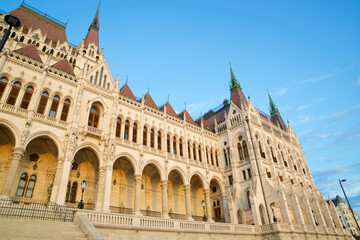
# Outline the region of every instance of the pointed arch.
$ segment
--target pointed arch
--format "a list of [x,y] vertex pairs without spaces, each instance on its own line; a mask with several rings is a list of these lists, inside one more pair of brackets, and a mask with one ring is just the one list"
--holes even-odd
[[189,178],[189,182],[191,182],[191,179],[195,176],[197,176],[201,181],[204,189],[207,189],[208,187],[207,183],[206,183],[204,175],[200,172],[198,171],[196,171],[192,173]]
[[13,135],[15,139],[15,143],[14,146],[16,147],[20,147],[19,144],[20,144],[21,136],[20,132],[16,126],[11,122],[6,119],[4,119],[0,118],[0,125],[3,125],[10,130]]
[[118,153],[114,158],[112,158],[111,162],[111,166],[113,166],[116,160],[120,158],[126,158],[131,164],[134,170],[134,175],[140,174],[142,174],[138,172],[138,168],[136,162],[137,162],[135,157],[129,153],[127,152],[122,152]]
[[36,138],[41,137],[49,138],[49,139],[53,141],[57,148],[58,152],[58,156],[55,157],[60,158],[63,151],[62,142],[57,135],[50,131],[45,131],[45,130],[43,131],[39,131],[31,134],[28,138],[24,143],[24,149],[26,149],[27,145],[33,140]]
[[181,167],[177,166],[174,166],[168,170],[167,177],[168,179],[168,177],[171,172],[172,171],[176,171],[181,177],[183,181],[184,186],[185,185],[188,185],[189,183],[187,178],[186,180],[186,174]]
[[209,187],[212,180],[216,181],[220,188],[221,192],[221,194],[227,193],[225,191],[225,189],[223,183],[219,177],[215,175],[216,176],[212,176],[210,179],[209,183]]
[[103,166],[104,166],[104,162],[103,162],[101,150],[99,148],[96,144],[89,142],[87,142],[82,144],[76,148],[72,157],[73,160],[75,156],[81,149],[88,148],[92,150],[95,154],[99,162],[99,168]]
[[154,160],[149,160],[144,163],[142,168],[141,169],[140,173],[141,173],[142,175],[143,171],[147,165],[152,165],[158,170],[160,177],[161,181],[166,180],[168,180],[165,177],[164,171],[161,165],[158,161]]

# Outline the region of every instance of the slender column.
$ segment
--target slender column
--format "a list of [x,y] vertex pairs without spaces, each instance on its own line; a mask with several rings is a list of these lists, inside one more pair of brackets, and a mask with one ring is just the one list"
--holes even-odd
[[97,186],[96,193],[95,210],[100,212],[103,204],[103,197],[104,179],[104,175],[106,168],[107,167],[103,167],[105,166],[99,168],[98,174],[97,185],[96,183],[96,180],[95,182]]
[[69,179],[70,172],[72,163],[70,159],[65,159],[65,160],[62,165],[61,174],[58,188],[58,192],[56,198],[56,203],[61,205],[64,204],[65,200],[66,190],[67,192],[67,187]]
[[56,200],[60,183],[61,173],[64,159],[63,158],[59,158],[57,161],[56,169],[54,178],[53,183],[53,185],[51,193],[50,202],[56,202]]
[[204,189],[204,193],[206,206],[206,209],[208,221],[213,222],[212,215],[212,206],[210,198],[210,190],[208,189]]
[[107,166],[105,170],[104,177],[104,181],[103,196],[102,211],[109,212],[110,210],[111,189],[112,171],[112,166]]
[[162,216],[165,218],[169,218],[168,213],[168,182],[169,181],[165,180],[161,182],[162,196]]
[[121,119],[122,123],[121,121],[120,132],[120,137],[118,138],[123,139],[124,139],[125,129],[125,123],[126,119],[124,118]]
[[134,214],[137,215],[141,215],[140,209],[141,199],[141,191],[142,175],[135,175],[134,181],[135,183],[135,191],[134,208]]
[[191,205],[190,192],[191,188],[190,185],[184,185],[185,199],[186,215],[186,219],[189,220],[193,220],[191,214]]
[[5,179],[1,192],[1,196],[5,196],[9,197],[14,184],[16,175],[19,165],[21,158],[23,157],[24,149],[20,148],[14,148],[13,150],[11,162]]

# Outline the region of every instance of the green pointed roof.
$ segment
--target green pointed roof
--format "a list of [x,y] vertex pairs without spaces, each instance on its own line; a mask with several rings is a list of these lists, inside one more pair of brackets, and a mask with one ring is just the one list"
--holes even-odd
[[234,73],[233,72],[231,65],[230,66],[231,79],[230,84],[230,89],[232,89],[236,87],[239,87],[241,90],[241,87],[236,78]]
[[270,115],[272,116],[277,114],[281,114],[280,113],[278,109],[273,101],[269,92],[268,93],[270,105],[269,112],[270,110]]

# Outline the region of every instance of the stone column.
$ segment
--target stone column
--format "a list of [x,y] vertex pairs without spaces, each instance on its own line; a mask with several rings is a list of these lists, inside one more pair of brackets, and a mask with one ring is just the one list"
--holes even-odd
[[221,194],[222,204],[223,208],[221,209],[225,217],[225,222],[228,223],[230,222],[230,217],[228,204],[226,194],[224,193]]
[[184,185],[185,199],[186,215],[186,219],[189,220],[194,220],[192,219],[191,210],[191,198],[190,200],[191,196],[190,197],[191,186],[189,185]]
[[213,222],[212,215],[212,206],[210,198],[210,190],[208,189],[204,189],[204,193],[206,206],[206,210],[208,221]]
[[141,215],[140,209],[141,199],[141,189],[142,179],[142,175],[135,175],[134,181],[135,183],[135,191],[134,208],[134,214],[137,215]]
[[168,211],[168,181],[166,180],[162,181],[161,182],[162,198],[162,216],[165,218],[169,218]]
[[4,196],[9,197],[14,184],[16,175],[19,165],[21,158],[23,157],[24,149],[20,148],[14,148],[13,150],[11,162],[2,188],[1,192],[1,196]]
[[112,166],[107,166],[105,170],[104,177],[103,197],[102,210],[102,211],[109,212],[110,210],[111,191],[112,175]]
[[130,122],[130,119],[129,121],[129,142],[133,142],[133,122]]
[[62,165],[61,174],[58,188],[58,192],[56,198],[56,203],[62,205],[65,203],[65,200],[69,178],[72,163],[70,159],[65,159],[65,160]]
[[104,167],[100,167],[98,173],[97,184],[95,179],[95,183],[97,186],[96,193],[96,201],[94,201],[95,205],[95,210],[97,211],[101,211],[103,204],[103,198],[104,180],[104,175],[106,168],[106,167],[102,166]]
[[56,169],[54,178],[53,183],[52,191],[51,193],[50,202],[56,202],[56,200],[60,183],[61,175],[62,168],[64,159],[63,158],[59,158],[57,161]]

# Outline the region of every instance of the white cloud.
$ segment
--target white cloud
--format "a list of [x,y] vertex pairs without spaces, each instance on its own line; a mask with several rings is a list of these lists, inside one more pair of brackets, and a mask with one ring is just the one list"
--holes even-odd
[[286,87],[279,87],[277,88],[272,91],[271,90],[271,95],[274,96],[280,96],[285,94],[288,90]]
[[357,85],[360,85],[360,75],[357,80]]
[[302,110],[310,107],[310,105],[303,105],[301,106],[296,110],[301,111]]

